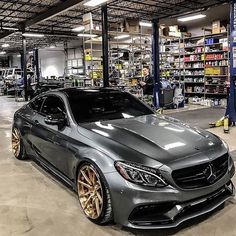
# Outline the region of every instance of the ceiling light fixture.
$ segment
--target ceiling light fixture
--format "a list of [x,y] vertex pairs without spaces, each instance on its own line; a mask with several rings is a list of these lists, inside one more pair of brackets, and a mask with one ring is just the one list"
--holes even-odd
[[114,39],[124,39],[130,37],[130,35],[126,34],[122,35],[119,35],[114,37]]
[[0,55],[5,55],[7,53],[4,51],[0,51]]
[[93,7],[100,5],[108,1],[109,0],[91,0],[83,4],[84,6]]
[[48,48],[53,49],[57,47],[54,45],[50,45],[50,47]]
[[9,44],[5,43],[1,46],[4,48],[6,48],[10,46]]
[[151,22],[147,22],[141,21],[139,23],[140,26],[147,27],[152,27],[152,23]]
[[26,37],[37,37],[41,38],[44,37],[44,34],[32,33],[23,33],[22,35]]
[[204,18],[207,16],[203,14],[196,14],[198,15],[194,15],[178,18],[177,20],[181,22],[185,22],[199,19]]
[[73,28],[72,31],[76,32],[80,32],[84,30],[86,28],[83,26],[78,26],[80,27]]
[[18,28],[10,27],[2,27],[1,29],[5,30],[14,31],[18,31],[19,29]]
[[91,34],[79,34],[76,36],[81,37],[88,37],[93,38],[98,36],[99,35]]

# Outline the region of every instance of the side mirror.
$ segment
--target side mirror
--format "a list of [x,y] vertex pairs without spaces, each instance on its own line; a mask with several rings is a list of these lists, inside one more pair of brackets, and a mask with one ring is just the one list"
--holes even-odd
[[59,128],[61,128],[65,126],[66,124],[66,118],[64,114],[62,113],[58,113],[60,114],[55,114],[46,116],[44,120],[46,124],[51,125],[58,125]]

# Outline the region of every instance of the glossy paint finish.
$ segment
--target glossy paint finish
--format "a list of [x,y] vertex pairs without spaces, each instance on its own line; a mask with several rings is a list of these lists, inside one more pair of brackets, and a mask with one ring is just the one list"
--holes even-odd
[[[145,227],[146,226],[139,227],[129,222],[128,218],[133,209],[137,206],[145,204],[156,203],[164,203],[167,201],[180,202],[193,201],[198,198],[208,195],[226,185],[230,180],[233,171],[231,166],[225,176],[217,182],[208,187],[186,191],[179,188],[172,179],[171,172],[176,169],[192,166],[208,162],[228,152],[220,139],[210,133],[191,128],[184,124],[178,121],[167,117],[154,115],[155,114],[133,118],[99,122],[81,125],[77,125],[72,116],[65,92],[65,90],[61,90],[44,94],[43,96],[52,95],[60,97],[64,102],[67,112],[68,125],[61,129],[56,126],[47,125],[44,120],[44,116],[32,110],[29,105],[26,105],[15,113],[14,120],[14,125],[19,128],[28,154],[36,159],[42,165],[51,171],[59,177],[76,191],[76,184],[77,168],[81,162],[88,160],[96,164],[103,173],[110,188],[114,213],[114,218],[117,223],[134,228],[162,228],[158,225]],[[135,185],[128,182],[117,172],[114,166],[114,161],[122,161],[131,162],[159,169],[169,184],[166,188],[159,189]],[[203,214],[214,209],[221,203],[228,199],[228,196],[220,202],[192,217]],[[164,227],[174,227],[178,225],[177,222]]]

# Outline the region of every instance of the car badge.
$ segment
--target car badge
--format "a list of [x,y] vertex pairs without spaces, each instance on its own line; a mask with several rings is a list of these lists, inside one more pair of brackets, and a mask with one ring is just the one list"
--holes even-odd
[[214,183],[217,177],[216,176],[213,166],[210,164],[203,172],[204,176],[205,175],[207,182],[211,184]]

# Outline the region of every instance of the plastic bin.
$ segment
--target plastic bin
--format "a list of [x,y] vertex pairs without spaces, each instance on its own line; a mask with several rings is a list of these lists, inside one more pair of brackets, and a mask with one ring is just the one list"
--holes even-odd
[[174,104],[173,100],[174,94],[174,89],[170,88],[166,89],[161,89],[160,92],[160,97],[159,95],[160,102],[159,100],[160,104],[160,107],[165,108],[174,108]]

